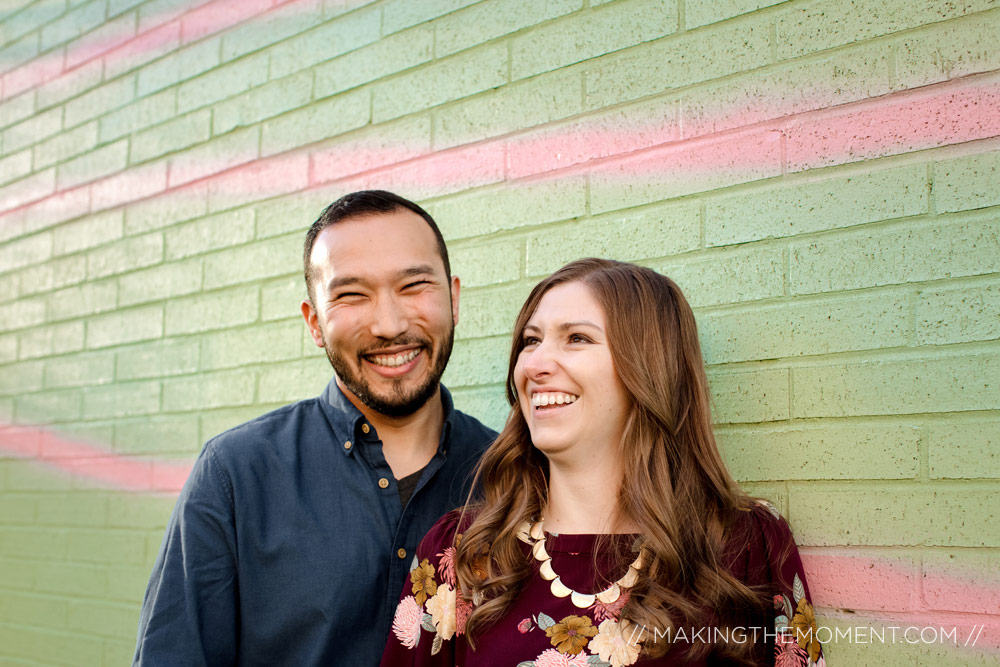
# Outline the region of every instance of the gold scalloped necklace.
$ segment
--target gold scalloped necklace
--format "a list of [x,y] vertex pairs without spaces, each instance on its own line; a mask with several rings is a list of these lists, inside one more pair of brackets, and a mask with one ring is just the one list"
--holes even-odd
[[630,564],[627,573],[606,589],[594,594],[585,594],[575,591],[564,585],[552,566],[552,559],[545,549],[546,536],[543,527],[543,519],[533,523],[523,522],[519,527],[517,538],[531,546],[534,558],[540,562],[539,573],[543,579],[550,582],[550,589],[553,595],[558,598],[570,597],[572,604],[580,609],[589,608],[598,600],[606,605],[614,603],[620,596],[623,588],[631,588],[637,581],[639,573],[645,565],[645,549],[640,547],[639,556]]

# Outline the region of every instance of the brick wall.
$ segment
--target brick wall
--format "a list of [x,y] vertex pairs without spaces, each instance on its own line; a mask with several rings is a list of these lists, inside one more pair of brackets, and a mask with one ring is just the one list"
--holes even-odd
[[[945,3],[928,0],[290,0],[11,0],[0,12],[0,664],[123,665],[131,658],[140,599],[176,490],[205,438],[272,407],[319,392],[331,373],[300,324],[300,244],[306,227],[325,204],[349,190],[381,186],[419,200],[439,219],[464,287],[457,345],[446,376],[460,406],[498,426],[506,413],[501,390],[509,328],[522,299],[537,280],[575,257],[597,255],[639,262],[675,277],[696,306],[725,456],[739,480],[781,505],[802,545],[822,623],[836,629],[870,624],[957,627],[959,643],[836,642],[827,657],[842,665],[994,664],[1000,643],[1000,54],[1000,6],[993,0]],[[962,644],[985,623],[975,647]]]

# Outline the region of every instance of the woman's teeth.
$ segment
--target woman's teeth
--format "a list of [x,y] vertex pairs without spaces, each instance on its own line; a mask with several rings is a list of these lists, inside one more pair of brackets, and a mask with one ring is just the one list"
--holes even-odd
[[578,396],[560,392],[547,392],[543,393],[536,393],[531,396],[531,404],[535,407],[543,407],[551,405],[560,405],[574,403],[578,398]]
[[397,367],[409,362],[419,354],[420,348],[412,350],[394,355],[382,355],[370,356],[369,359],[375,364],[388,367]]

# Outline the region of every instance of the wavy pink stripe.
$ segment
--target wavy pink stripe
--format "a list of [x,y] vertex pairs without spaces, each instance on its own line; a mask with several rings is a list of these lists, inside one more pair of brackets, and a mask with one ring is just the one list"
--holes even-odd
[[[942,571],[930,563],[920,568],[914,561],[817,548],[803,548],[802,558],[813,601],[841,625],[907,626],[957,628],[960,641],[958,648],[982,653],[1000,650],[1000,575],[973,571]],[[0,429],[0,454],[32,460],[56,472],[68,475],[87,486],[98,485],[130,492],[178,492],[190,471],[192,463],[133,458],[114,453],[103,447],[70,439],[42,427],[7,425]],[[978,634],[974,647],[961,644]]]
[[33,460],[54,470],[90,484],[97,484],[120,490],[139,492],[179,492],[191,469],[191,462],[176,462],[123,456],[96,445],[66,438],[48,429],[32,426],[7,425],[0,428],[0,454]]
[[64,49],[58,48],[31,61],[8,70],[2,76],[4,100],[67,75],[78,67],[99,57],[105,56],[105,70],[118,71],[117,60],[135,64],[138,56],[144,53],[156,54],[163,45],[182,45],[225,30],[283,4],[290,0],[212,0],[187,11],[178,17],[173,13],[162,16],[162,23],[157,23],[155,17],[141,34],[136,35],[134,20],[114,19],[70,42]]
[[[355,140],[343,145],[307,147],[285,154],[233,164],[233,158],[193,160],[186,152],[164,161],[146,164],[71,190],[55,191],[54,181],[30,177],[0,189],[0,207],[10,213],[36,218],[70,201],[70,214],[81,215],[164,193],[192,183],[206,184],[216,196],[243,203],[324,185],[340,185],[345,189],[374,185],[393,188],[422,198],[517,178],[548,178],[586,171],[597,188],[647,187],[667,197],[782,174],[782,150],[786,170],[825,166],[1000,136],[1000,86],[992,82],[967,82],[960,86],[948,84],[796,116],[714,136],[670,141],[674,129],[657,126],[658,119],[636,119],[631,126],[639,132],[613,133],[597,121],[584,119],[572,127],[565,126],[433,152],[417,152],[407,143],[386,146],[372,139],[372,146]],[[668,144],[648,145],[667,138]]]

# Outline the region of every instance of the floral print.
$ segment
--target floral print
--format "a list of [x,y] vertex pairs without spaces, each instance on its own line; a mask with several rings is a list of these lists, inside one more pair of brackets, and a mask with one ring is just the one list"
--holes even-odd
[[437,587],[436,594],[428,600],[426,606],[427,612],[431,614],[432,623],[436,630],[437,635],[443,640],[450,640],[456,632],[457,621],[456,592],[448,583]]
[[601,622],[597,635],[590,643],[590,650],[613,667],[623,667],[635,663],[638,659],[640,651],[637,628],[624,620],[619,623],[614,620],[608,619]]
[[420,563],[418,567],[411,572],[410,577],[412,584],[412,592],[418,605],[423,605],[427,598],[434,595],[437,589],[437,584],[434,578],[435,574],[435,568],[425,557]]
[[793,579],[792,596],[796,605],[794,614],[792,605],[787,596],[778,595],[773,598],[776,611],[781,612],[775,619],[776,632],[778,636],[775,647],[775,667],[802,667],[825,666],[825,661],[821,654],[821,645],[817,637],[818,631],[813,608],[805,596],[804,584],[796,572]]
[[[647,664],[641,660],[644,632],[621,617],[632,591],[623,585],[619,597],[609,604],[596,600],[587,608],[571,607],[571,600],[553,597],[547,581],[537,578],[544,594],[535,586],[506,618],[500,620],[490,648],[484,649],[482,663],[462,639],[468,618],[478,601],[467,601],[459,588],[455,568],[455,532],[441,531],[430,543],[433,549],[418,549],[418,556],[427,553],[434,555],[415,564],[392,622],[392,636],[382,663],[383,667],[410,665],[425,667],[449,667],[458,664],[468,667],[483,663],[494,664],[498,655],[511,659],[503,664],[519,667],[624,667]],[[774,667],[825,667],[814,611],[801,576],[801,563],[787,527],[773,507],[765,504],[755,515],[768,552],[779,553],[786,550],[783,540],[790,542],[794,557],[777,564],[768,560],[765,552],[760,562],[771,568],[771,580],[780,584],[783,592],[773,597],[776,640],[773,650]],[[677,658],[670,653],[666,658],[650,660],[649,665],[674,665]],[[564,547],[562,552],[580,556],[580,561],[592,562],[589,556]],[[430,641],[423,640],[423,632],[431,633]]]
[[415,647],[419,641],[424,612],[413,596],[405,596],[398,605],[392,626],[394,634],[404,646],[411,649]]
[[529,665],[532,667],[590,667],[593,663],[589,662],[587,652],[583,651],[575,655],[569,655],[562,653],[555,649],[547,649],[542,653],[533,661],[529,663],[521,663],[520,667],[526,667]]
[[545,629],[546,634],[559,652],[570,654],[578,654],[586,647],[590,638],[597,634],[597,629],[593,627],[590,617],[572,615],[564,618],[558,623],[550,626]]

